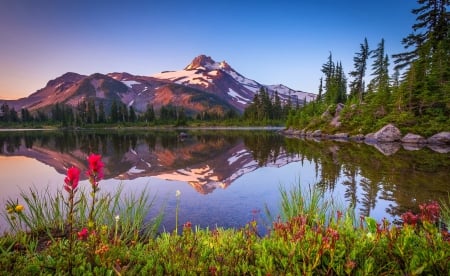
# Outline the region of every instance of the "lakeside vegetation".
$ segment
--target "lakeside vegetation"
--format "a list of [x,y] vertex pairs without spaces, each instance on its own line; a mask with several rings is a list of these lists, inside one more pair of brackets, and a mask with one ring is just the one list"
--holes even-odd
[[[334,61],[331,53],[321,69],[324,75],[320,82],[317,100],[309,103],[305,107],[290,113],[286,126],[294,128],[312,130],[321,129],[324,133],[345,132],[352,134],[366,134],[377,130],[389,123],[393,123],[404,133],[410,132],[427,136],[443,131],[447,131],[450,124],[450,20],[448,8],[449,1],[418,1],[420,6],[411,12],[417,16],[416,21],[412,26],[413,32],[401,40],[407,52],[392,55],[395,65],[393,73],[389,72],[389,56],[385,51],[385,42],[383,38],[373,50],[369,49],[367,37],[360,45],[360,50],[354,55],[354,69],[349,73],[350,81],[346,76],[340,62]],[[366,83],[368,77],[367,67],[372,60],[370,82]],[[339,123],[330,124],[331,118],[339,113]],[[339,111],[335,108],[340,104],[344,104],[343,109]],[[350,92],[347,91],[347,82],[349,82]]]
[[[393,226],[386,220],[378,222],[370,217],[355,217],[353,209],[342,210],[331,201],[324,201],[320,189],[314,187],[304,191],[300,186],[287,190],[281,188],[280,216],[272,217],[273,222],[268,235],[262,236],[258,235],[256,218],[240,229],[201,229],[188,222],[175,222],[182,225],[182,231],[156,233],[162,216],[157,216],[150,221],[145,220],[147,212],[152,208],[152,200],[144,190],[139,196],[132,195],[122,198],[120,190],[113,194],[99,194],[103,172],[103,164],[99,155],[91,154],[88,159],[89,166],[86,173],[91,187],[78,187],[80,170],[74,166],[69,168],[60,190],[55,194],[32,189],[22,193],[20,199],[10,199],[2,213],[12,230],[0,238],[0,275],[12,274],[23,275],[138,275],[146,274],[157,275],[232,275],[325,274],[329,275],[390,274],[424,274],[443,275],[450,271],[450,235],[446,227],[450,219],[450,206],[444,203],[428,202],[420,204],[420,213],[405,212],[402,216],[403,226]],[[177,200],[176,213],[184,196],[178,191],[174,194]]]

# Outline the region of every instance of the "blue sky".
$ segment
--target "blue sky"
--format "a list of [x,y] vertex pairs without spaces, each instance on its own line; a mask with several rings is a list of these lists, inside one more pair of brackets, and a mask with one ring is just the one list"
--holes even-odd
[[126,72],[138,75],[151,75],[167,70],[178,70],[184,68],[196,55],[205,54],[217,61],[225,60],[236,70],[245,76],[264,84],[284,84],[294,89],[316,93],[321,75],[320,69],[331,51],[335,61],[341,61],[346,74],[353,69],[353,57],[366,36],[372,50],[383,37],[388,55],[404,51],[401,40],[410,33],[415,17],[410,10],[418,6],[415,0],[388,0],[366,1],[342,0],[276,1],[254,0],[202,1],[155,0],[139,1],[87,0],[2,0],[0,6],[0,99],[12,99],[26,96],[45,86],[48,81],[70,71],[88,75],[94,73]]

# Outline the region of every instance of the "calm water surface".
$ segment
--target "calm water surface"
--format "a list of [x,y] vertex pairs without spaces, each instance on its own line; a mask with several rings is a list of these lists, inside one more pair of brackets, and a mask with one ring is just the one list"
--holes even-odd
[[[175,225],[176,191],[180,190],[179,223],[189,222],[202,227],[241,227],[253,219],[259,220],[260,230],[263,234],[268,221],[265,215],[265,207],[269,208],[273,214],[277,214],[280,200],[279,189],[300,185],[305,188],[315,186],[325,191],[325,200],[332,200],[342,207],[354,206],[359,215],[371,216],[379,220],[386,218],[393,222],[398,221],[400,213],[410,210],[415,211],[421,203],[431,200],[448,200],[450,172],[450,154],[444,149],[440,153],[429,148],[415,149],[396,145],[387,147],[334,141],[318,141],[287,138],[269,130],[185,130],[187,137],[181,139],[178,131],[148,131],[112,130],[108,131],[55,132],[49,131],[30,131],[0,132],[0,203],[4,206],[6,200],[18,198],[20,191],[26,191],[31,187],[53,191],[61,189],[67,168],[73,165],[81,168],[83,178],[79,186],[90,187],[84,176],[87,167],[86,156],[92,152],[102,154],[105,165],[105,179],[100,182],[102,192],[111,192],[122,186],[125,194],[133,193],[138,194],[145,189],[151,197],[155,196],[155,202],[148,215],[149,220],[165,205],[165,214],[162,229],[172,231]],[[1,217],[0,228],[2,232],[8,229]]]

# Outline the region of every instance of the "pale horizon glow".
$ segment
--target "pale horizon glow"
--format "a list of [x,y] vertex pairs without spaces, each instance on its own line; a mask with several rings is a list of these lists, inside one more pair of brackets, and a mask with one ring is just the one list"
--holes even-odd
[[317,93],[322,66],[331,51],[334,61],[341,61],[346,75],[353,69],[353,57],[366,36],[372,50],[384,37],[386,52],[389,56],[403,51],[402,39],[410,33],[416,17],[410,11],[418,5],[415,0],[358,1],[354,0],[280,1],[182,1],[119,1],[82,0],[76,1],[41,0],[0,1],[0,99],[14,99],[25,97],[46,86],[47,82],[69,72],[87,75],[102,73],[125,72],[136,75],[150,76],[166,71],[183,70],[197,55],[204,54],[218,62],[225,61],[234,69],[246,77],[266,85],[283,84],[295,90]]

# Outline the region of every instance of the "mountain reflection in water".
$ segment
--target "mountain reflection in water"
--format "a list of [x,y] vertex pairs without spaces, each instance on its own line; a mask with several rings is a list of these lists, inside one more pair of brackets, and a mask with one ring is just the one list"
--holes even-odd
[[[166,131],[148,130],[144,131],[112,130],[103,131],[52,132],[46,131],[0,132],[0,157],[19,156],[31,158],[54,168],[58,174],[65,175],[67,168],[71,166],[77,166],[83,171],[87,170],[86,156],[92,152],[102,154],[105,165],[105,180],[114,179],[131,183],[150,177],[167,181],[175,181],[189,184],[199,195],[212,195],[218,190],[228,190],[235,181],[252,172],[256,175],[256,182],[269,181],[273,179],[272,187],[269,193],[277,193],[280,185],[288,187],[301,182],[302,186],[314,185],[324,190],[326,196],[341,202],[346,206],[354,206],[359,214],[367,216],[386,217],[395,220],[403,212],[417,209],[418,204],[431,200],[448,200],[450,168],[449,153],[437,153],[427,148],[411,151],[401,148],[391,155],[387,156],[374,147],[363,144],[328,141],[316,141],[286,138],[273,131],[217,130],[212,131],[186,130],[187,136],[180,137],[180,131]],[[248,215],[253,210],[242,210],[245,214],[241,218],[235,209],[233,214],[223,215],[232,217],[233,223],[225,223],[227,217],[223,218],[223,225],[243,225],[251,219]],[[1,169],[0,187],[15,183],[4,183],[5,176],[12,180],[11,172]],[[236,187],[231,191],[236,194],[237,202],[228,203],[238,206],[246,206],[239,199],[240,187]],[[203,203],[196,201],[187,213],[194,216]],[[257,193],[258,189],[264,189],[263,185],[258,183],[248,183],[248,188]],[[274,169],[268,178],[258,169],[270,167]],[[292,180],[288,183],[278,183],[279,173]],[[263,210],[266,203],[277,209],[277,202],[262,202],[258,208]],[[206,215],[201,215],[198,221],[207,220]],[[274,198],[259,198],[271,201]],[[201,224],[212,226],[209,222]],[[309,173],[313,177],[305,177]]]

